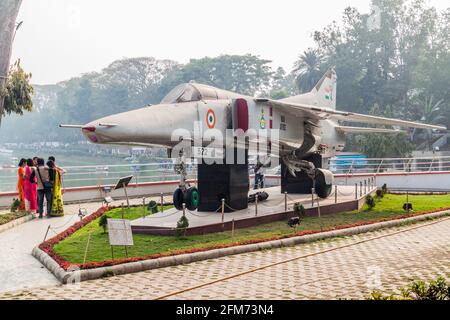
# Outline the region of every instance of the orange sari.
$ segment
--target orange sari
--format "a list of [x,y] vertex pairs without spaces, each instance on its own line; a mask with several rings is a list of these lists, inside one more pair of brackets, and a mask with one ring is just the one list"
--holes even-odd
[[20,204],[19,210],[25,210],[25,206],[24,187],[24,177],[25,171],[23,167],[19,167],[18,172],[18,179],[17,188],[19,196],[19,200],[21,201],[21,206]]

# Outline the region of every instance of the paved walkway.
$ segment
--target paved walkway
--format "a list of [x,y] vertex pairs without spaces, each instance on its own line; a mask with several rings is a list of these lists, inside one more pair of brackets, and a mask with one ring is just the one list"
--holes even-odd
[[62,286],[49,286],[0,295],[1,299],[154,299],[168,294],[241,273],[250,271],[254,268],[286,260],[298,256],[303,258],[259,270],[167,297],[172,299],[365,299],[373,289],[393,292],[406,285],[411,281],[419,279],[429,281],[440,275],[450,279],[450,218],[437,221],[389,229],[343,238],[300,245],[295,247],[270,250],[220,258],[185,265],[90,281],[79,284]]
[[[46,232],[49,225],[51,225],[53,231],[49,231],[48,238],[52,237],[57,233],[61,232],[79,220],[78,213],[79,208],[85,208],[89,214],[95,212],[102,204],[98,202],[78,205],[65,205],[65,217],[53,218],[35,219],[1,233],[0,234],[0,292],[29,288],[59,284],[55,277],[31,255],[32,249],[43,241]],[[142,199],[131,200],[132,204],[141,203]],[[112,203],[112,205],[120,205],[124,200]]]

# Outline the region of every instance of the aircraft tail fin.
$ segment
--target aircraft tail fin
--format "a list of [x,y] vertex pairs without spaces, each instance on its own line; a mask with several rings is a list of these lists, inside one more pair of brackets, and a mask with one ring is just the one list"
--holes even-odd
[[324,107],[335,110],[336,108],[336,102],[337,76],[334,68],[330,68],[324,75],[312,90],[311,93],[315,95],[317,102],[319,106]]

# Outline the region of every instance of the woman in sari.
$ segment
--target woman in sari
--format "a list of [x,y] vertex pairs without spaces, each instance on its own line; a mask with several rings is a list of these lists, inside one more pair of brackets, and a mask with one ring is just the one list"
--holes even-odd
[[53,198],[51,216],[54,217],[59,217],[64,216],[64,212],[62,194],[62,189],[61,187],[62,183],[62,179],[60,170],[56,166],[52,160],[48,160],[47,164],[51,178],[53,182]]
[[25,210],[31,213],[36,214],[37,210],[37,188],[35,172],[34,164],[32,159],[27,159],[27,166],[25,167],[24,186],[24,194]]
[[18,178],[17,189],[19,197],[20,203],[21,203],[19,209],[20,211],[24,211],[25,209],[24,187],[25,174],[26,160],[27,159],[21,159],[18,166]]

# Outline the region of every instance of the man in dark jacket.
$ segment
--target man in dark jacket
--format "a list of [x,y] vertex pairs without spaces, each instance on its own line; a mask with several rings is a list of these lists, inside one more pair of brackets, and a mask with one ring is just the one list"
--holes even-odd
[[43,218],[43,212],[44,196],[47,204],[46,208],[47,210],[47,217],[49,217],[51,212],[52,206],[53,196],[49,171],[49,168],[45,164],[44,159],[40,158],[37,161],[36,176],[37,180],[38,202],[38,210],[39,218]]

